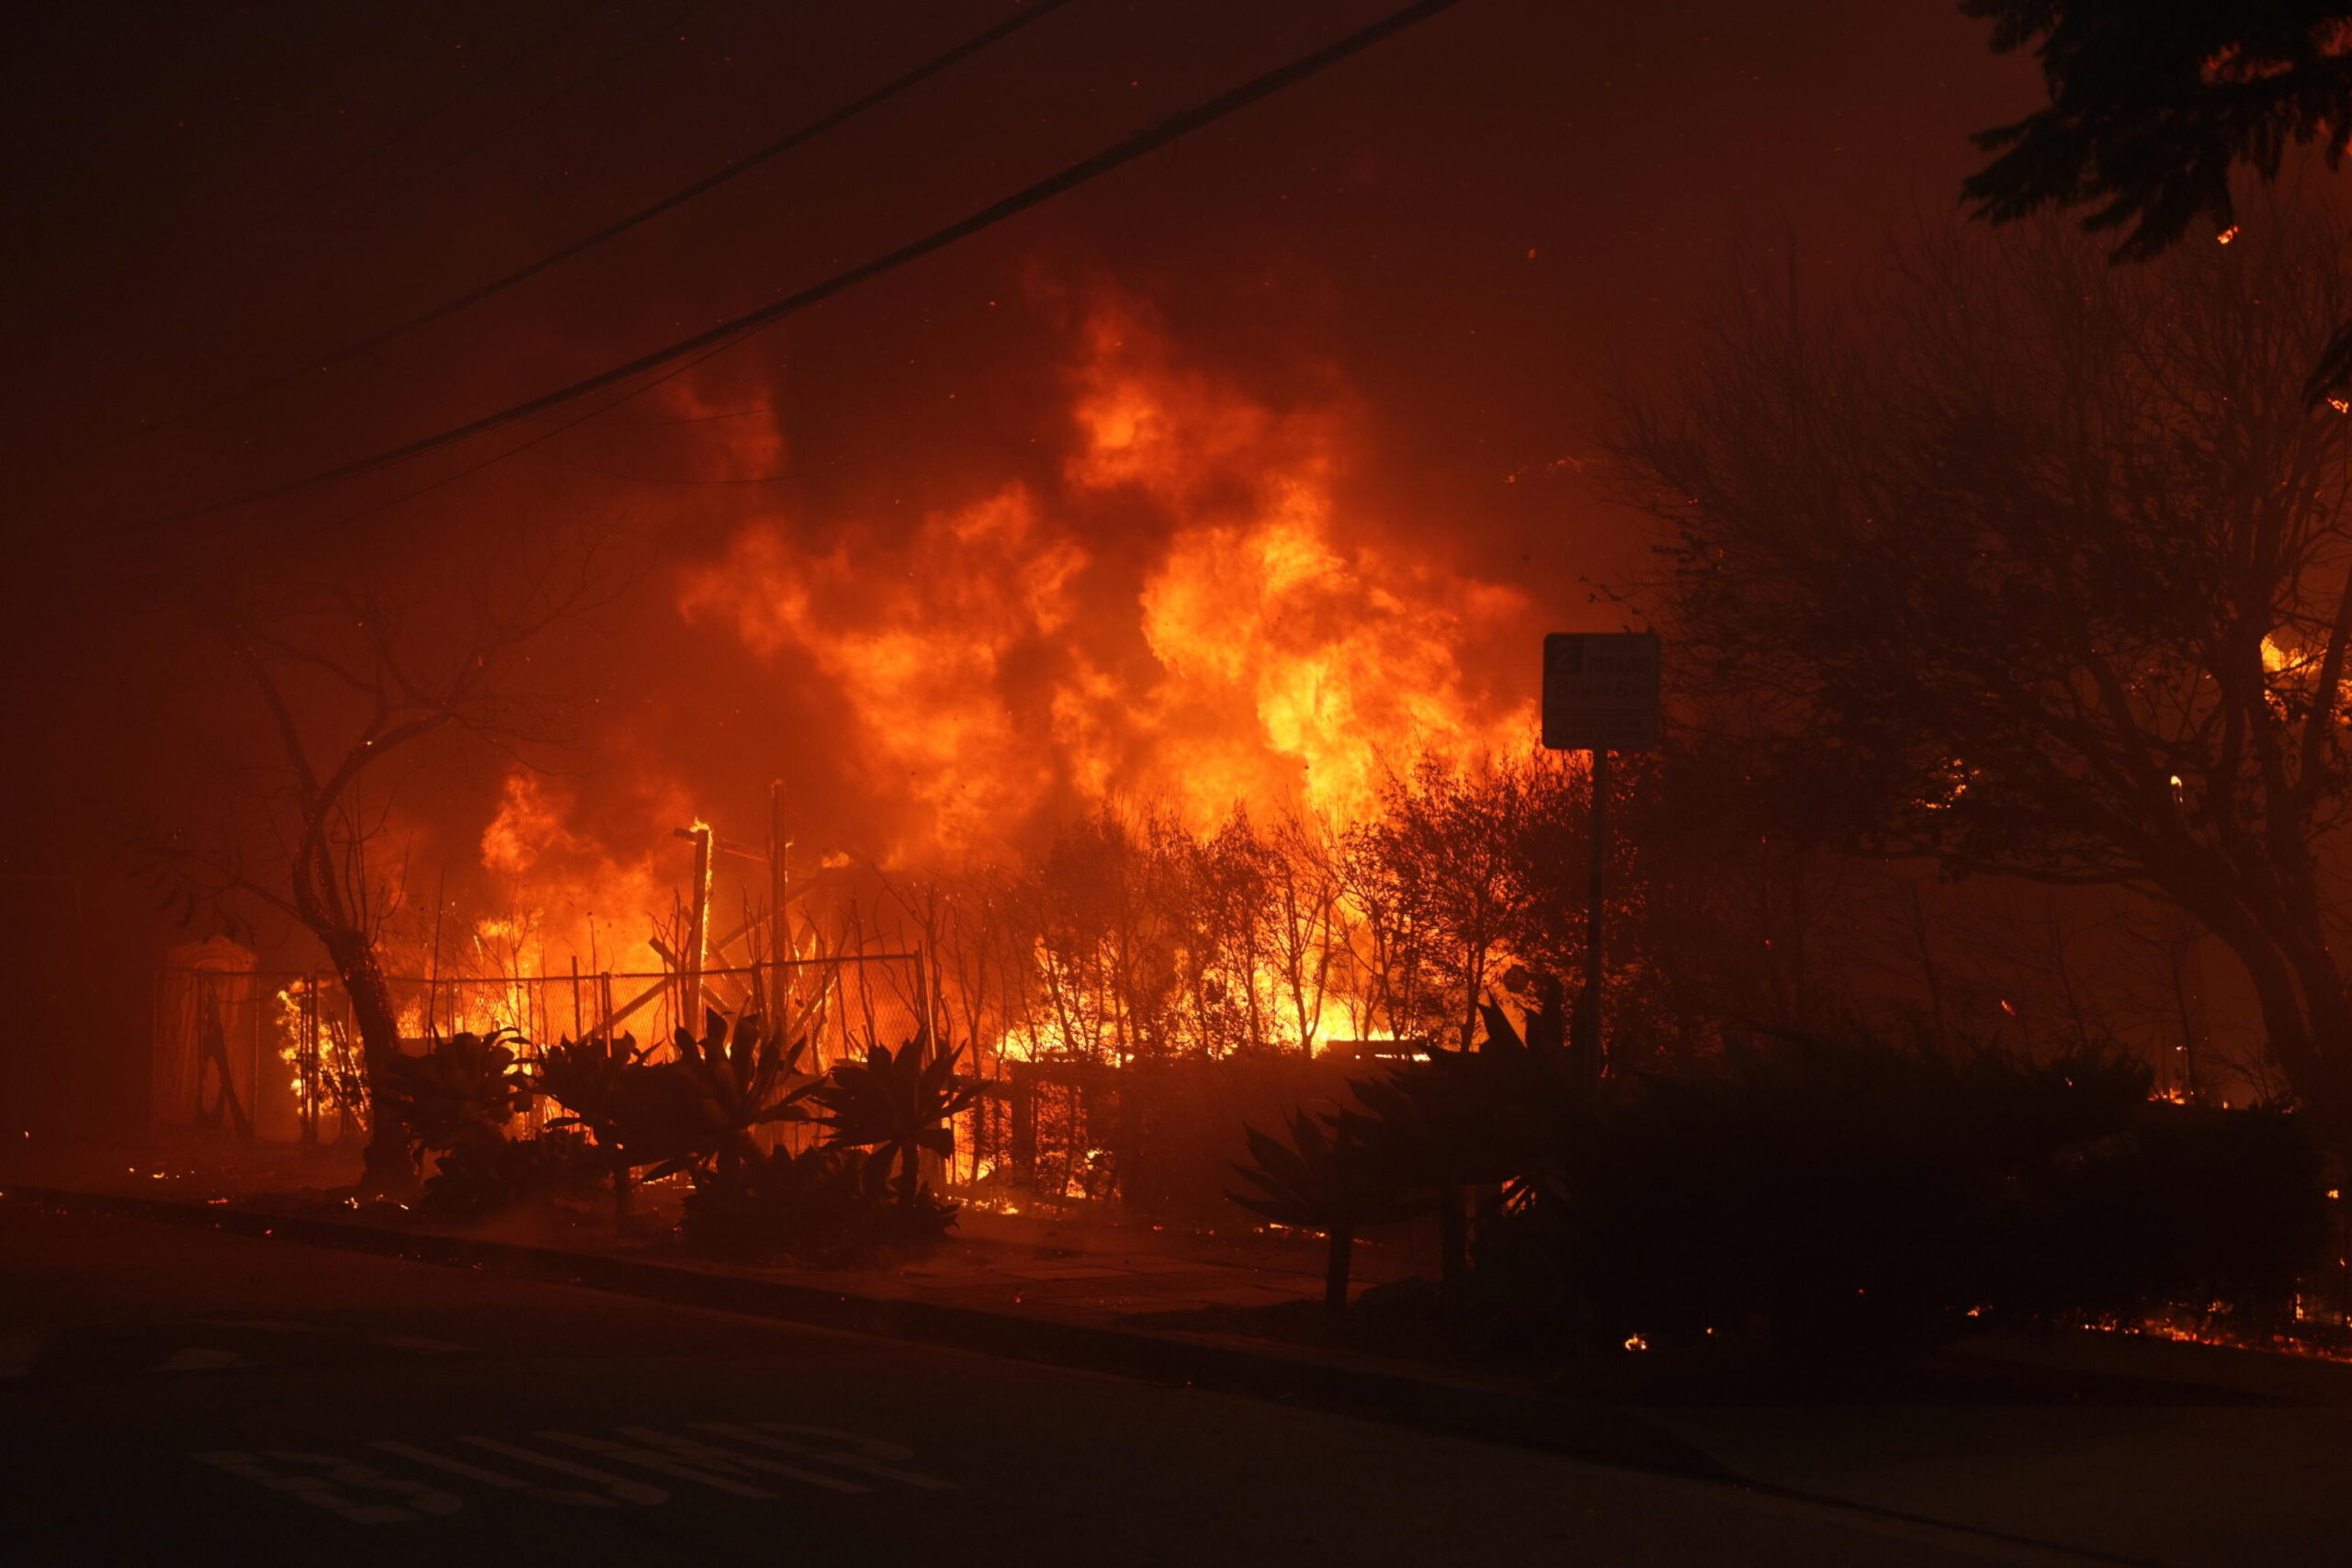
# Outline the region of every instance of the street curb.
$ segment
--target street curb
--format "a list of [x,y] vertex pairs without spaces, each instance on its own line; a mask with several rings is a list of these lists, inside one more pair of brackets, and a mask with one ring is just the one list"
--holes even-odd
[[1301,1405],[1356,1417],[1702,1481],[1754,1484],[1715,1460],[1634,1412],[1612,1406],[1313,1359],[1166,1334],[1056,1322],[964,1306],[833,1291],[808,1285],[503,1241],[285,1215],[235,1207],[10,1184],[0,1199],[173,1224],[202,1225],[230,1233],[581,1286],[650,1299]]

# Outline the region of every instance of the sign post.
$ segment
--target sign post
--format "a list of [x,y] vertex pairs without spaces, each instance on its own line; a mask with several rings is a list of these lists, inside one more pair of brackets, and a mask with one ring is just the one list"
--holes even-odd
[[1571,1046],[1580,1076],[1589,1082],[1597,1077],[1601,1057],[1601,1001],[1605,958],[1610,761],[1612,751],[1651,749],[1657,744],[1659,728],[1659,642],[1655,633],[1580,634],[1560,633],[1545,637],[1542,706],[1542,744],[1548,750],[1582,750],[1589,754],[1590,818],[1585,976],[1571,1023]]

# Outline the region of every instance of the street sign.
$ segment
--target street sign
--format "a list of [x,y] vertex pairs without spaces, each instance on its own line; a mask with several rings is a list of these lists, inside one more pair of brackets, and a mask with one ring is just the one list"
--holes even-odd
[[1646,750],[1657,746],[1659,737],[1659,641],[1655,633],[1578,634],[1560,633],[1545,637],[1542,706],[1542,743],[1546,749],[1601,751]]

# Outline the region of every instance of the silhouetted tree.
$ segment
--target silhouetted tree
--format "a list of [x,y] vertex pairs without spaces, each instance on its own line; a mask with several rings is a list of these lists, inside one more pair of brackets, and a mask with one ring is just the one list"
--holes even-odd
[[[2230,236],[2236,223],[2231,175],[2241,165],[2275,179],[2287,147],[2319,145],[2331,170],[2339,167],[2352,123],[2352,8],[2342,0],[1962,0],[1962,10],[1994,22],[1993,48],[2003,52],[2034,46],[2052,102],[2021,121],[1978,134],[1976,141],[1999,155],[1962,187],[1982,215],[2000,223],[2052,209],[2092,206],[2087,230],[2131,229],[2115,253],[2119,259],[2148,260],[2171,247],[2199,223],[2215,236]],[[2335,330],[2305,386],[2313,401],[2338,392],[2352,371],[2352,321]]]
[[2340,1136],[2352,1130],[2352,1019],[2321,845],[2346,818],[2346,675],[2352,647],[2352,498],[2345,420],[2308,414],[2299,391],[2312,349],[2352,299],[2352,257],[2341,229],[2306,214],[2224,248],[2184,251],[2145,268],[2112,269],[2080,239],[2045,228],[1999,246],[1966,236],[1926,241],[1898,256],[1899,287],[1864,322],[1751,290],[1664,398],[1629,399],[1616,441],[1638,502],[1668,526],[1660,594],[1683,678],[1738,716],[1758,778],[1792,822],[1869,854],[1933,857],[1950,871],[2142,888],[2189,912],[2244,964],[2280,1068]]
[[1382,789],[1380,816],[1349,830],[1350,893],[1373,920],[1392,927],[1411,943],[1391,982],[1390,1022],[1399,1035],[1420,1034],[1425,1019],[1469,1047],[1502,956],[1509,954],[1535,962],[1566,962],[1570,953],[1516,950],[1566,946],[1541,934],[1544,925],[1565,925],[1560,876],[1583,826],[1565,771],[1545,761],[1498,761],[1462,771],[1426,759],[1408,777],[1391,778]]
[[1285,1016],[1303,1052],[1316,1050],[1344,937],[1341,886],[1330,834],[1321,824],[1294,814],[1281,820],[1266,840],[1267,939],[1278,991],[1276,1006]]
[[[390,759],[413,760],[429,739],[455,735],[497,749],[555,737],[549,707],[521,696],[509,679],[523,649],[556,625],[583,614],[598,591],[595,552],[580,548],[521,567],[483,561],[472,577],[456,569],[405,585],[358,571],[329,586],[263,592],[200,612],[232,684],[243,684],[259,709],[264,736],[253,754],[233,760],[212,817],[137,835],[132,852],[159,874],[177,882],[190,900],[229,906],[250,899],[289,918],[317,939],[348,998],[371,1094],[400,1051],[399,1024],[379,948],[385,921],[402,894],[377,849],[388,819]],[[365,1151],[365,1184],[379,1190],[405,1184],[411,1175],[401,1129],[378,1116]]]

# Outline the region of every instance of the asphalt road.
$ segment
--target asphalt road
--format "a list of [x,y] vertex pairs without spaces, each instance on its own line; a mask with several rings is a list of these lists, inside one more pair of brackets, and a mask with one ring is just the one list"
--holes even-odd
[[1924,1564],[2063,1560],[1814,1506],[1240,1400],[467,1272],[174,1226],[0,1206],[0,1560],[13,1565],[523,1564],[1221,1564],[1225,1563]]

